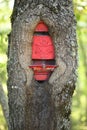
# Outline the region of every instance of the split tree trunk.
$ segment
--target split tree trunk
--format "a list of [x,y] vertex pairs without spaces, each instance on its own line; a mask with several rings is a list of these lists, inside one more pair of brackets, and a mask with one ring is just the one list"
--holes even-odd
[[[12,30],[9,36],[8,57],[8,87],[9,109],[9,120],[10,124],[9,126],[9,130],[70,130],[70,121],[71,105],[71,101],[72,97],[75,87],[76,76],[75,74],[77,63],[76,57],[77,55],[76,32],[76,24],[74,15],[73,11],[72,0],[66,0],[68,1],[60,0],[15,0],[15,2],[12,17]],[[40,20],[44,21],[47,25],[55,47],[56,63],[59,67],[55,69],[51,76],[49,80],[43,83],[36,82],[33,78],[33,71],[27,66],[31,65],[32,59],[31,60],[32,46],[32,39],[35,27],[39,22]]]

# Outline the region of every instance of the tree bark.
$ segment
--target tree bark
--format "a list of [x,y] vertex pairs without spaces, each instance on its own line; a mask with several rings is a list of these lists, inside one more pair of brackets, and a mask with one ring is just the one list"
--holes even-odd
[[[12,25],[12,30],[9,36],[8,57],[8,87],[9,109],[9,120],[10,124],[9,126],[9,130],[70,130],[70,121],[71,105],[71,101],[74,90],[75,89],[76,75],[75,73],[77,65],[77,55],[76,32],[76,23],[74,15],[73,10],[72,0],[65,1],[63,0],[15,0],[13,12],[11,19]],[[34,80],[33,75],[33,71],[27,66],[31,65],[32,59],[31,60],[32,46],[32,39],[35,27],[39,22],[40,20],[44,21],[47,25],[55,47],[56,63],[59,67],[55,69],[51,76],[49,80],[43,83],[40,83]]]

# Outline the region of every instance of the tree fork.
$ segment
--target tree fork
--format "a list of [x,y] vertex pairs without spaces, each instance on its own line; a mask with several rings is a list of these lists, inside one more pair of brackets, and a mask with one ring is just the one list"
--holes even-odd
[[[77,55],[76,32],[76,23],[74,15],[73,10],[72,0],[66,1],[61,0],[61,1],[57,0],[53,1],[54,0],[25,0],[19,1],[21,0],[15,0],[13,12],[11,19],[12,25],[12,30],[9,36],[8,59],[8,68],[7,66],[8,74],[8,88],[9,110],[9,130],[70,130],[70,125],[71,101],[74,90],[75,89],[76,75],[75,73],[77,65]],[[35,27],[39,22],[41,20],[45,22],[49,29],[49,32],[53,40],[55,48],[56,63],[59,67],[55,69],[50,78],[47,82],[41,83],[38,82],[33,79],[33,71],[27,66],[31,65],[32,59],[31,60],[32,46],[32,39]]]

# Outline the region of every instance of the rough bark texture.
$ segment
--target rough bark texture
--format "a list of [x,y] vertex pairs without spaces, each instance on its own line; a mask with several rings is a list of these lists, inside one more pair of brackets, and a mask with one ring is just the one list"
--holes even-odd
[[[11,18],[12,24],[12,30],[9,36],[8,57],[8,86],[9,108],[9,119],[10,123],[9,130],[70,130],[70,121],[71,105],[71,101],[75,86],[76,77],[75,73],[77,64],[77,60],[76,58],[77,54],[76,33],[76,23],[73,11],[72,0],[19,0],[15,0],[14,8],[13,13]],[[31,64],[32,59],[31,58],[32,48],[31,50],[32,44],[32,38],[34,30],[36,26],[41,19],[46,23],[49,28],[49,32],[52,37],[55,47],[56,63],[59,67],[55,69],[50,78],[47,82],[41,83],[38,82],[33,79],[33,71],[27,67]]]

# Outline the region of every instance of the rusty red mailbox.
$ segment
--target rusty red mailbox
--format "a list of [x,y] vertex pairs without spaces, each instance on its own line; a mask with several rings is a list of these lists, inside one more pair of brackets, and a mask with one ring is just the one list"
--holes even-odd
[[51,36],[49,35],[48,28],[44,22],[42,21],[40,21],[38,25],[36,27],[33,38],[32,49],[32,61],[33,61],[32,65],[28,66],[33,69],[34,73],[34,76],[35,80],[40,81],[44,81],[48,79],[52,72],[57,66],[55,64],[55,54],[53,42]]

